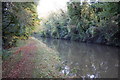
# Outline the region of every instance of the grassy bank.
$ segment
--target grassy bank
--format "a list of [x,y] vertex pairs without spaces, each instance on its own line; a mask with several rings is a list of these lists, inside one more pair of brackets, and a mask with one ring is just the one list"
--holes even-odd
[[[59,70],[56,69],[57,67],[61,62],[60,63],[60,58],[57,51],[50,48],[46,45],[40,41],[34,38],[31,38],[27,40],[22,40],[17,42],[17,47],[16,47],[9,49],[9,52],[11,52],[11,55],[10,56],[3,60],[3,77],[7,77],[16,78],[16,77],[21,78],[21,77],[28,78],[60,78],[67,77],[59,73]],[[3,53],[4,55],[5,57],[5,53]]]

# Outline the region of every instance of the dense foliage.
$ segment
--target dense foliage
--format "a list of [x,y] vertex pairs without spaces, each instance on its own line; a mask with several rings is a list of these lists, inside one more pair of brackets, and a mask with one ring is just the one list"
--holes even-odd
[[57,38],[61,38],[66,37],[64,36],[68,34],[67,24],[69,19],[68,20],[68,15],[64,12],[61,10],[56,14],[57,13],[51,13],[47,19],[46,21],[46,19],[42,20],[42,24],[41,25],[43,26],[43,30],[42,28],[41,31],[42,36],[50,37]]
[[4,2],[6,3],[2,3],[2,25],[3,23],[2,28],[2,32],[3,44],[3,48],[8,48],[15,45],[16,41],[16,40],[21,39],[27,39],[30,34],[34,31],[36,25],[37,27],[39,23],[39,21],[38,16],[36,10],[37,5],[33,2]]
[[92,3],[90,4],[86,2],[83,2],[82,6],[81,3],[77,2],[69,2],[67,5],[68,11],[66,12],[62,11],[59,13],[52,13],[47,20],[43,20],[43,25],[41,25],[45,28],[40,32],[42,36],[47,37],[60,38],[74,40],[86,42],[100,43],[105,44],[111,45],[120,46],[120,26],[118,25],[120,21],[119,16],[120,18],[120,13],[119,4],[120,4],[119,2],[115,2],[109,3],[110,2],[102,3]]

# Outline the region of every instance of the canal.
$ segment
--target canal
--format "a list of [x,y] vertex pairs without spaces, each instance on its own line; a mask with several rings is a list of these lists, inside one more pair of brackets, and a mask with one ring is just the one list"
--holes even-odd
[[82,43],[73,41],[61,40],[55,39],[43,38],[39,38],[39,40],[46,44],[49,48],[53,49],[58,52],[59,52],[59,56],[61,59],[61,61],[62,63],[58,65],[56,69],[59,69],[59,72],[62,74],[66,75],[70,77],[76,77],[74,76],[85,78],[116,78],[118,77],[118,73],[119,59],[118,54],[120,51],[120,49],[115,47],[108,46],[95,44]]

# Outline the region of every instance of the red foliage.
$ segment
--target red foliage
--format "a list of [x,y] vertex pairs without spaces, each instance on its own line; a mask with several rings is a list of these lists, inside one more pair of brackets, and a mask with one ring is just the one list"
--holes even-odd
[[[34,55],[33,51],[36,51],[37,47],[36,48],[35,43],[31,43],[27,45],[19,48],[18,50],[14,52],[14,54],[18,54],[18,53],[22,52],[23,55],[21,56],[23,56],[22,59],[15,64],[14,67],[7,75],[3,76],[5,78],[9,78],[7,77],[12,78],[17,78],[21,76],[22,75],[24,75],[25,78],[30,78],[32,75],[32,70],[34,66],[33,64],[35,64],[29,59],[34,58],[35,53]],[[7,65],[6,63],[5,65]]]

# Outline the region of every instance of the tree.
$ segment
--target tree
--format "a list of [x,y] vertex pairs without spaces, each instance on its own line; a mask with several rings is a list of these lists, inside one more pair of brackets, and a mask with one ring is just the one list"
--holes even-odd
[[16,40],[21,39],[27,39],[32,32],[34,31],[35,27],[35,26],[39,25],[39,20],[37,15],[36,8],[37,5],[33,2],[23,2],[25,3],[19,2],[4,2],[2,5],[3,9],[2,7],[2,15],[3,13],[2,18],[3,19],[2,22],[3,24],[2,29],[3,33],[2,31],[3,37],[3,46],[4,48],[13,46],[14,45],[15,45]]

